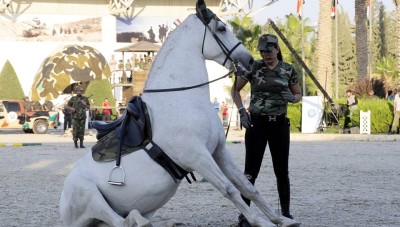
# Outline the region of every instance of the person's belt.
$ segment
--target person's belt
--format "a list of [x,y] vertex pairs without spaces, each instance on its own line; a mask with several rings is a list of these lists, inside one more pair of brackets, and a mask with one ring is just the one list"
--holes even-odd
[[273,122],[274,121],[278,121],[282,120],[286,118],[286,114],[276,115],[270,115],[262,113],[260,114],[252,114],[252,116],[254,116],[262,118],[267,120],[271,122],[271,121]]

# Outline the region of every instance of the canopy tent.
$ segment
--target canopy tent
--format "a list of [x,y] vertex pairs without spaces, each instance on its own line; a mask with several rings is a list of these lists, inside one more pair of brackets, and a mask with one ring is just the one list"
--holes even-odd
[[158,45],[150,42],[144,41],[140,41],[140,42],[115,50],[115,52],[157,52],[160,50],[161,46]]
[[61,94],[70,93],[75,85],[84,82],[88,82],[92,80],[101,80],[109,78],[111,75],[111,71],[109,65],[103,55],[97,50],[90,46],[68,45],[60,48],[44,60],[37,73],[33,82],[31,92],[31,100],[54,100]]

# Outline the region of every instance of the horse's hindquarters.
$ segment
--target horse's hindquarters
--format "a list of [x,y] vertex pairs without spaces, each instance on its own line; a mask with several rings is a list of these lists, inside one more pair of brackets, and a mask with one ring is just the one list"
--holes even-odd
[[[94,191],[98,190],[103,196],[111,208],[121,216],[127,216],[131,210],[137,209],[143,215],[147,213],[155,211],[166,203],[175,193],[179,185],[175,183],[169,174],[146,154],[142,149],[126,156],[122,157],[121,165],[125,171],[125,181],[123,186],[109,185],[108,180],[111,169],[115,166],[115,162],[102,163],[94,162],[90,154],[86,155],[85,157],[78,161],[74,169],[66,179],[63,194],[63,200],[68,203],[69,197],[73,198],[73,195],[80,195],[81,203],[90,204],[91,196],[97,193],[87,193],[91,190]],[[75,204],[68,207],[75,207]],[[72,199],[71,204],[75,200]]]

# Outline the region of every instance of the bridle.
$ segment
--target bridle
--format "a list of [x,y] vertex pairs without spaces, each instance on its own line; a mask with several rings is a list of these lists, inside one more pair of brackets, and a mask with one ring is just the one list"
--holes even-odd
[[230,56],[237,47],[242,44],[240,41],[230,50],[229,50],[215,33],[215,32],[212,31],[209,25],[211,19],[215,19],[217,22],[221,20],[220,19],[214,15],[214,17],[210,18],[206,21],[201,17],[199,12],[197,12],[197,16],[202,22],[205,26],[204,34],[203,38],[202,47],[202,55],[204,51],[204,48],[205,40],[207,29],[208,27],[208,29],[211,33],[225,55],[226,57],[222,65],[224,66],[228,59],[233,62],[233,61]]
[[[226,63],[228,59],[232,62],[233,62],[231,55],[236,48],[242,44],[240,41],[233,47],[229,50],[216,34],[211,29],[209,25],[210,21],[213,19],[217,20],[215,21],[221,21],[215,15],[212,17],[206,17],[206,19],[205,20],[203,16],[207,14],[207,12],[202,10],[196,13],[196,15],[202,22],[205,26],[204,34],[202,44],[202,54],[203,54],[207,29],[209,30],[225,55],[226,57],[222,65],[225,66]],[[145,89],[144,88],[143,93],[167,92],[175,91],[179,91],[191,89],[203,86],[219,80],[224,78],[228,76],[232,73],[236,71],[234,66],[234,69],[231,70],[226,74],[221,77],[218,78],[207,82],[192,86],[175,88],[157,89]]]

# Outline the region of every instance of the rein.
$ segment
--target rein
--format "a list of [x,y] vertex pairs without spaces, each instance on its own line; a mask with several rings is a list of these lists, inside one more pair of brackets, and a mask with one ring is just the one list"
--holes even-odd
[[146,89],[142,92],[145,93],[149,93],[164,92],[181,91],[185,90],[192,89],[206,85],[224,78],[228,76],[232,73],[234,72],[234,70],[230,70],[229,72],[221,77],[218,78],[207,82],[192,86],[184,87],[173,88],[159,89]]
[[[209,22],[211,21],[211,18],[204,20],[202,16],[198,12],[196,15],[202,22],[205,26],[205,27],[202,46],[202,52],[203,54],[205,40],[207,29],[209,30],[225,55],[226,57],[223,63],[223,67],[224,66],[228,59],[232,61],[233,63],[233,61],[230,56],[235,49],[243,43],[239,42],[233,47],[233,48],[229,50],[222,42],[218,37],[211,29],[209,26]],[[195,88],[203,86],[211,83],[217,81],[226,77],[235,71],[236,70],[230,70],[228,73],[221,77],[207,82],[192,86],[186,87],[173,88],[159,89],[144,89],[143,92],[144,93],[167,92],[176,91],[181,91]]]

